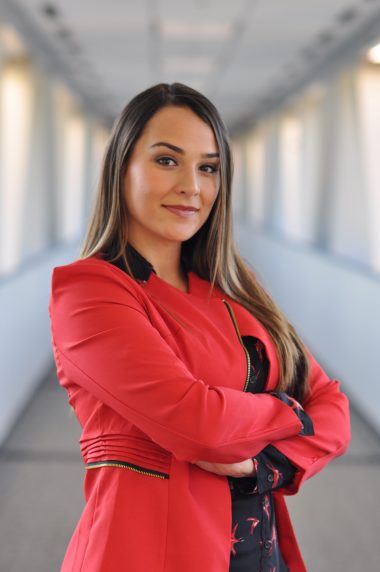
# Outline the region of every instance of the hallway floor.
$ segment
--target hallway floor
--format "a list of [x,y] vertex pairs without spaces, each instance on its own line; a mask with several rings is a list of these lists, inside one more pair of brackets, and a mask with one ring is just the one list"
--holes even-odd
[[[84,471],[79,450],[80,427],[67,403],[66,394],[59,386],[53,371],[39,388],[0,451],[0,572],[59,572],[67,544],[84,505],[82,486]],[[305,484],[299,494],[287,500],[301,547],[309,572],[373,572],[380,569],[380,505],[377,494],[380,481],[380,441],[356,414],[352,413],[352,441],[348,453],[330,464],[326,469]]]

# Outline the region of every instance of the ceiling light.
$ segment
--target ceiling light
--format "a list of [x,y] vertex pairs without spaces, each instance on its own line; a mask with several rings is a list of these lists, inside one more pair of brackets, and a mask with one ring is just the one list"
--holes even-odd
[[48,18],[55,18],[58,16],[58,12],[56,7],[52,4],[46,4],[42,6],[42,10]]
[[342,11],[338,17],[340,21],[344,24],[349,23],[355,19],[357,18],[358,14],[357,10],[355,8],[351,7]]
[[379,43],[368,50],[367,55],[368,60],[372,63],[376,64],[380,64],[380,43]]
[[211,58],[201,57],[169,57],[164,60],[164,69],[166,73],[180,73],[184,74],[189,73],[208,73],[212,70],[213,61]]
[[161,33],[165,38],[180,39],[210,39],[225,40],[229,35],[232,29],[231,23],[226,22],[202,23],[197,22],[195,23],[191,23],[183,21],[165,21],[160,24]]

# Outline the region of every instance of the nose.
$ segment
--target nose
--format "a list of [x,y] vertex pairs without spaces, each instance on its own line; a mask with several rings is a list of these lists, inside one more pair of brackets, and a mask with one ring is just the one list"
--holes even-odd
[[178,190],[179,192],[191,195],[196,195],[200,193],[200,185],[199,176],[196,168],[188,167],[181,170],[181,176],[178,183]]

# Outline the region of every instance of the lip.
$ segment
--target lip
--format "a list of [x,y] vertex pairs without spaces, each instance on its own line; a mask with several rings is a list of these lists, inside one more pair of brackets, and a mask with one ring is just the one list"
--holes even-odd
[[166,209],[175,214],[179,216],[187,218],[193,216],[200,210],[195,207],[193,207],[182,205],[163,205]]

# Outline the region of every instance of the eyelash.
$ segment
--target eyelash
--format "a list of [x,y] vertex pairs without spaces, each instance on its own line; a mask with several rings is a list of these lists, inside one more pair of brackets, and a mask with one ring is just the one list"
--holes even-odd
[[[219,165],[211,164],[205,164],[201,166],[204,167],[211,167],[212,169],[212,171],[206,171],[206,173],[211,174],[215,174],[219,172]],[[156,159],[156,162],[161,165],[166,166],[168,165],[162,165],[161,161],[174,161],[176,160],[171,157],[167,156],[161,156]]]

